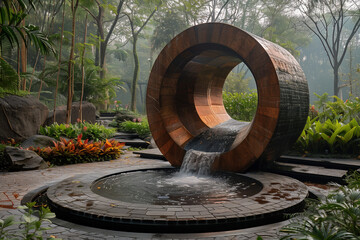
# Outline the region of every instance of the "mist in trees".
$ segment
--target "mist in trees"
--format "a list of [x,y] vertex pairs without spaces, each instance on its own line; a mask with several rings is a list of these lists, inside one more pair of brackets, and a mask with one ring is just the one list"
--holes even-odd
[[[38,97],[52,109],[59,105],[70,105],[72,101],[89,101],[94,103],[98,110],[111,110],[114,100],[120,101],[123,108],[144,112],[146,86],[153,62],[163,47],[176,35],[190,26],[208,22],[220,22],[234,25],[242,29],[281,45],[295,56],[302,66],[309,82],[310,92],[335,94],[344,98],[360,95],[360,32],[360,5],[354,0],[316,0],[291,2],[284,0],[54,0],[43,1],[24,0],[5,0],[0,2],[1,13],[0,38],[0,93],[6,91],[7,86],[12,86],[12,90],[25,90]],[[232,91],[238,87],[243,91],[252,86],[249,82],[251,77],[248,70],[240,66],[235,68],[228,78]]]

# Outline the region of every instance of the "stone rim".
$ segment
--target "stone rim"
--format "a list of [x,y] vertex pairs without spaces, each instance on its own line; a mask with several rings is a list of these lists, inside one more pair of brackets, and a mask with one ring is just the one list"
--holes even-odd
[[[236,229],[259,225],[259,222],[263,223],[282,218],[284,213],[294,212],[301,208],[308,193],[306,186],[297,180],[282,176],[263,172],[246,174],[246,176],[251,177],[261,182],[264,186],[263,190],[257,194],[246,199],[234,200],[219,204],[189,205],[180,206],[166,205],[135,204],[108,199],[94,193],[90,189],[91,184],[99,178],[117,173],[119,171],[107,171],[90,175],[82,175],[67,179],[48,188],[47,193],[49,204],[58,216],[66,219],[105,228],[129,230],[144,232],[180,232],[184,231],[195,232],[214,231]],[[151,168],[145,167],[126,168],[119,172],[125,172],[152,169],[160,169],[169,168],[159,165]],[[182,208],[182,214],[177,215],[170,210],[174,208]],[[204,209],[201,214],[199,209]],[[141,215],[141,211],[146,213]]]

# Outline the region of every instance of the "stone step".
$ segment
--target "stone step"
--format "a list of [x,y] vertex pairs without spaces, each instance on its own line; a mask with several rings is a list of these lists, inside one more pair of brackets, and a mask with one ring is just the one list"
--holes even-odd
[[135,154],[139,154],[141,158],[155,159],[164,160],[166,161],[166,159],[163,155],[158,148],[153,148],[155,149],[148,149],[137,151],[132,152]]
[[149,142],[147,142],[141,139],[136,138],[134,139],[115,138],[111,138],[114,139],[119,142],[125,143],[126,146],[129,146],[139,148],[147,148],[149,146]]
[[126,139],[138,139],[139,137],[140,136],[136,133],[129,133],[121,132],[117,132],[113,137],[113,138]]
[[296,163],[288,163],[275,161],[274,163],[269,166],[265,169],[266,171],[278,174],[289,176],[304,182],[304,181],[308,181],[322,183],[326,183],[333,182],[341,184],[345,184],[344,180],[345,176],[348,172],[348,170],[331,168],[320,166],[308,165]]
[[277,161],[277,162],[288,163],[294,163],[307,165],[316,166],[321,166],[329,168],[348,170],[355,170],[360,169],[360,160],[356,159],[347,159],[325,158],[314,158],[308,157],[292,156],[282,155]]

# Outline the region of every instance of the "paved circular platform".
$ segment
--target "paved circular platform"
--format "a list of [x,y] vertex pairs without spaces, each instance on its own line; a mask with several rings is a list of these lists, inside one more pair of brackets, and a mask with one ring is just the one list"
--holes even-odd
[[47,193],[50,205],[58,217],[87,225],[119,230],[150,232],[198,232],[237,229],[260,225],[282,219],[283,214],[297,211],[301,208],[308,193],[306,186],[297,180],[287,177],[264,172],[248,173],[243,175],[258,180],[263,184],[263,189],[257,194],[247,198],[235,199],[221,203],[197,205],[185,205],[181,206],[167,205],[136,204],[108,199],[94,193],[90,188],[93,182],[105,176],[132,171],[137,171],[151,169],[164,169],[164,165],[155,165],[150,168],[141,166],[125,168],[120,170],[104,171],[89,175],[81,175],[66,179],[48,188]]

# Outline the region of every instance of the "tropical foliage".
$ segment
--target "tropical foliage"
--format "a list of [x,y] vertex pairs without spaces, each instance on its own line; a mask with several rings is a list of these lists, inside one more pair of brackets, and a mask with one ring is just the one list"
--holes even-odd
[[317,96],[318,100],[314,102],[314,106],[311,106],[311,111],[314,112],[313,118],[317,116],[319,121],[323,122],[327,120],[332,120],[330,121],[336,120],[347,123],[354,119],[360,122],[360,99],[357,97],[351,97],[343,102],[338,96],[333,96],[329,97],[327,92],[322,95],[320,95],[313,93]]
[[305,127],[297,141],[294,147],[298,150],[303,153],[309,152],[312,153],[320,153],[325,154],[329,153],[334,154],[345,154],[356,155],[360,154],[360,127],[358,122],[354,119],[347,124],[340,122],[337,120],[331,121],[328,119],[323,123],[315,119],[311,120],[309,116],[308,118]]
[[[294,146],[294,148],[302,153],[329,154],[356,155],[360,155],[360,128],[359,124],[360,120],[360,101],[358,97],[343,101],[336,96],[329,98],[327,93],[320,95],[315,94],[318,98],[314,105],[310,107],[309,116],[303,131]],[[332,98],[336,101],[328,101]]]
[[61,138],[59,142],[56,142],[54,147],[38,148],[28,148],[34,151],[46,161],[50,164],[57,165],[62,165],[79,163],[104,161],[118,158],[122,152],[121,150],[125,143],[120,143],[114,140],[109,140],[94,142],[87,139],[84,141],[81,140],[82,136],[81,133],[76,139],[72,139],[68,140]]
[[80,134],[83,139],[87,139],[97,141],[102,141],[113,136],[116,130],[113,128],[107,128],[97,123],[93,124],[83,121],[83,122],[79,121],[74,124],[61,124],[55,123],[49,126],[40,127],[39,133],[47,136],[52,137],[58,140],[62,137],[65,137],[71,139],[77,138]]
[[294,219],[291,224],[283,228],[282,232],[286,233],[286,236],[282,237],[283,240],[298,239],[316,239],[320,240],[327,239],[332,240],[355,239],[360,239],[360,174],[356,172],[347,177],[348,186],[342,186],[336,191],[328,195],[325,199],[313,202],[308,208],[306,212],[299,217]]

